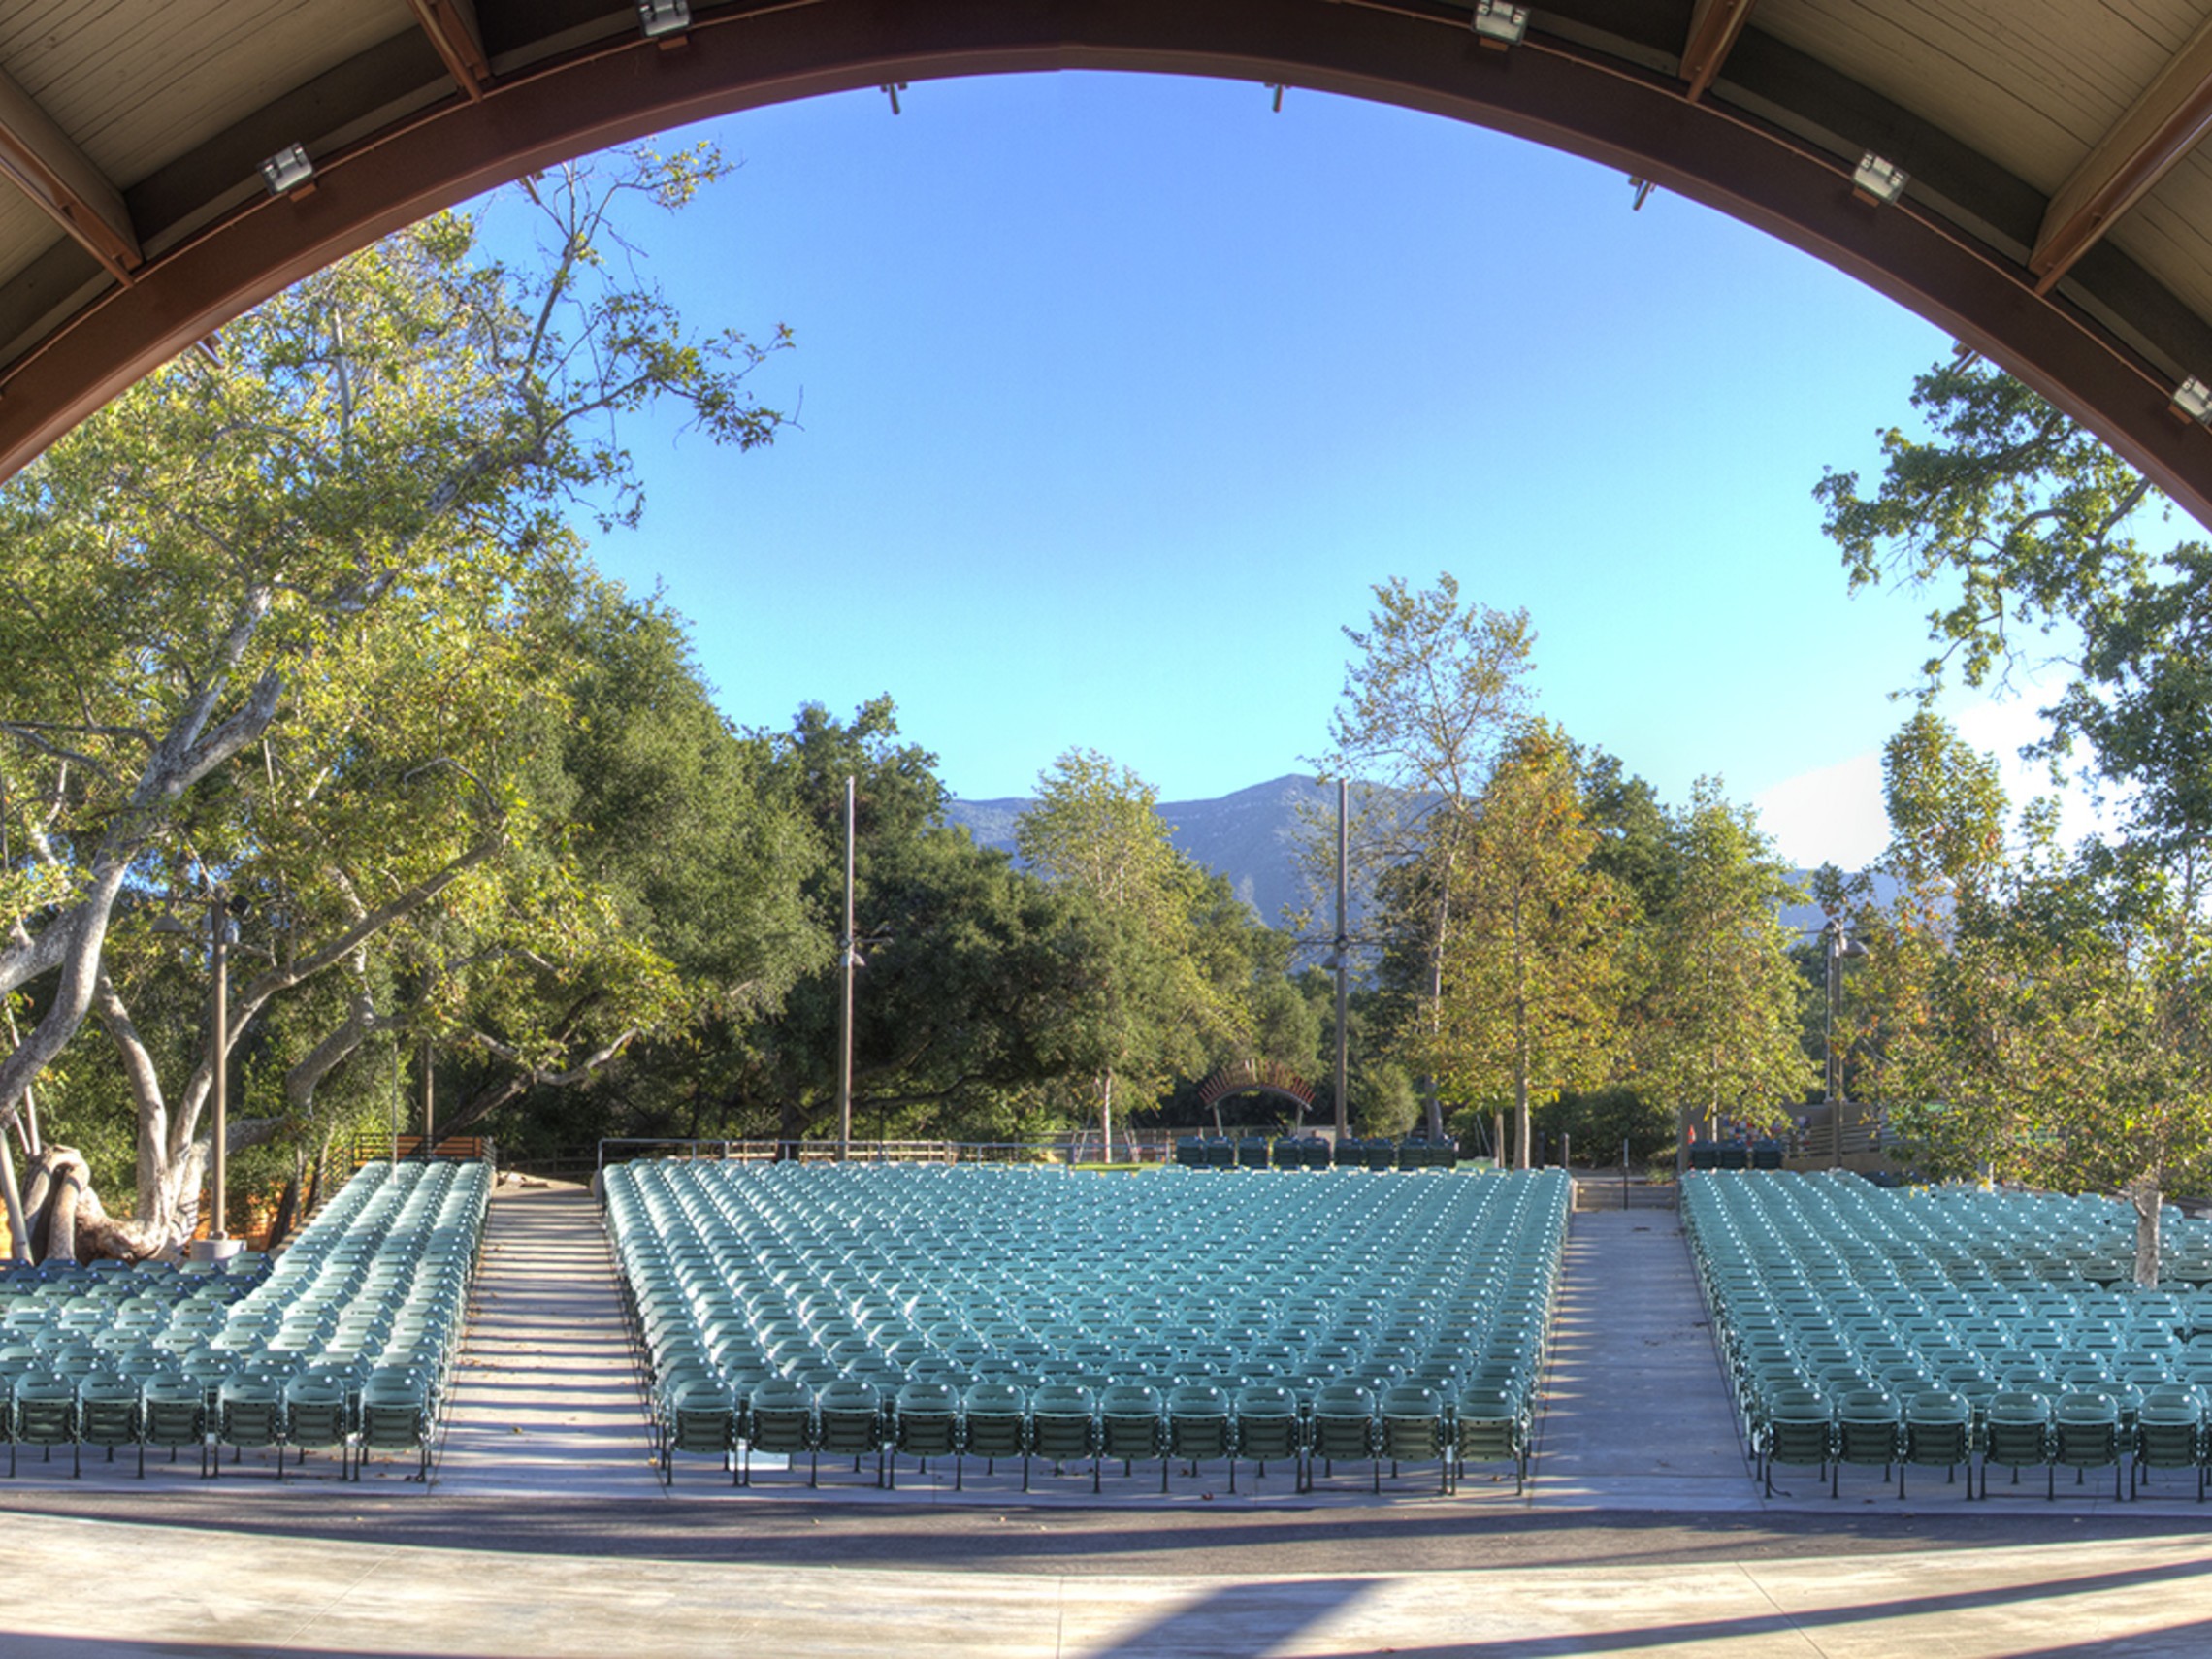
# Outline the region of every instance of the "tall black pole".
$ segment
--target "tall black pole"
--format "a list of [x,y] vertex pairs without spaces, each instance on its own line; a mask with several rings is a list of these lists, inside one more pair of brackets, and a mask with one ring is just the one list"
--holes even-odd
[[230,920],[227,890],[217,886],[209,911],[211,939],[212,1012],[211,1026],[211,1090],[213,1098],[211,1170],[212,1203],[210,1236],[212,1241],[227,1241],[227,936]]
[[1349,1047],[1348,1035],[1349,935],[1348,930],[1348,896],[1349,875],[1348,828],[1349,784],[1340,779],[1338,794],[1336,895],[1334,951],[1335,978],[1335,1035],[1334,1067],[1335,1133],[1339,1143],[1348,1137]]
[[1842,1163],[1842,1118],[1839,1057],[1836,1050],[1835,1033],[1839,1000],[1842,949],[1842,929],[1839,922],[1831,921],[1824,932],[1826,975],[1826,1001],[1824,1040],[1825,1059],[1824,1095],[1829,1114],[1832,1141],[1832,1167],[1840,1168]]
[[849,1156],[851,1134],[851,1090],[854,1003],[854,973],[856,958],[854,901],[855,842],[855,778],[848,775],[845,788],[845,852],[842,934],[839,943],[842,983],[842,1004],[837,1080],[838,1134],[838,1157],[841,1162]]

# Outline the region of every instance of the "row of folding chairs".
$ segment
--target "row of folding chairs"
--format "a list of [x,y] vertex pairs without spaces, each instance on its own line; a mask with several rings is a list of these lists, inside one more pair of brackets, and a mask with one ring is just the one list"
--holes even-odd
[[2114,1499],[2140,1489],[2156,1472],[2180,1472],[2194,1477],[2197,1502],[2203,1500],[2212,1453],[2212,1399],[2195,1387],[2174,1387],[2138,1396],[2123,1390],[2001,1391],[1979,1401],[1936,1389],[1903,1397],[1880,1390],[1854,1390],[1831,1397],[1816,1390],[1793,1390],[1776,1399],[1756,1447],[1766,1490],[1773,1494],[1773,1471],[1778,1464],[1818,1468],[1838,1496],[1845,1466],[1880,1467],[1904,1498],[1909,1468],[1942,1467],[1949,1482],[1965,1468],[1968,1497],[1987,1497],[1989,1467],[2006,1469],[2017,1486],[2024,1471],[2040,1470],[2046,1474],[2046,1498],[2056,1498],[2058,1472],[2070,1468],[2081,1486],[2090,1473],[2111,1470]]
[[[2212,1296],[2187,1286],[2142,1289],[2085,1277],[2105,1270],[2112,1232],[2132,1217],[2108,1201],[1947,1189],[1915,1195],[1877,1188],[1854,1176],[1719,1175],[1694,1175],[1685,1187],[1683,1211],[1721,1355],[1757,1460],[1771,1470],[1776,1446],[1794,1448],[1797,1461],[1827,1462],[1820,1412],[1849,1401],[1867,1402],[1875,1418],[1852,1431],[1837,1416],[1834,1438],[1881,1451],[1886,1445],[1880,1401],[1922,1402],[1936,1417],[1916,1427],[1900,1415],[1900,1430],[1941,1449],[1952,1442],[1947,1401],[1957,1400],[1978,1448],[1991,1422],[2008,1431],[2007,1414],[2046,1411],[2054,1448],[2065,1426],[2067,1463],[2100,1433],[2082,1416],[2098,1398],[2111,1402],[2123,1452],[2131,1444],[2137,1405],[2167,1390],[2212,1384]],[[1999,1433],[2000,1461],[2020,1437]]]
[[1403,1384],[1379,1392],[1351,1383],[1329,1384],[1306,1402],[1288,1387],[1263,1383],[1232,1392],[1207,1383],[1161,1389],[1143,1383],[1115,1384],[1096,1391],[1076,1385],[981,1382],[961,1391],[945,1382],[913,1382],[891,1391],[858,1379],[838,1379],[818,1390],[780,1378],[739,1387],[696,1378],[663,1393],[661,1457],[664,1479],[672,1481],[678,1455],[716,1457],[734,1483],[750,1484],[754,1454],[808,1460],[810,1485],[819,1484],[821,1458],[851,1458],[856,1475],[873,1458],[876,1484],[895,1487],[901,1456],[926,1473],[931,1460],[955,1462],[955,1489],[964,1486],[965,1462],[1021,1462],[1025,1492],[1037,1461],[1057,1474],[1089,1462],[1095,1493],[1108,1464],[1121,1462],[1124,1478],[1156,1459],[1164,1494],[1179,1463],[1195,1479],[1202,1464],[1224,1463],[1234,1492],[1239,1461],[1253,1465],[1262,1479],[1270,1463],[1290,1465],[1296,1489],[1309,1492],[1339,1464],[1369,1464],[1371,1489],[1380,1493],[1383,1465],[1436,1464],[1440,1491],[1454,1491],[1469,1465],[1512,1468],[1517,1492],[1524,1489],[1531,1434],[1529,1397],[1510,1381],[1479,1383],[1453,1396],[1423,1384]]
[[152,1448],[172,1453],[196,1443],[204,1474],[254,1448],[272,1449],[279,1480],[294,1452],[337,1449],[342,1478],[372,1451],[411,1451],[426,1475],[434,1431],[460,1344],[490,1189],[487,1165],[437,1164],[366,1165],[276,1258],[239,1274],[196,1275],[140,1269],[81,1276],[99,1286],[19,1294],[0,1317],[0,1422],[11,1447],[11,1474],[20,1467],[20,1448],[37,1446],[45,1462],[66,1445],[76,1474],[87,1444],[113,1456],[119,1449]]
[[146,1450],[167,1451],[172,1465],[185,1449],[196,1452],[201,1477],[219,1475],[226,1449],[235,1461],[250,1448],[274,1451],[278,1480],[290,1461],[303,1462],[309,1450],[337,1450],[342,1478],[357,1479],[372,1451],[412,1454],[419,1460],[417,1478],[427,1472],[435,1403],[430,1381],[421,1371],[317,1366],[291,1371],[281,1369],[196,1372],[185,1366],[136,1377],[109,1370],[77,1377],[39,1371],[8,1379],[0,1387],[0,1436],[9,1443],[11,1478],[17,1474],[22,1449],[36,1448],[49,1464],[57,1450],[68,1449],[73,1478],[81,1474],[83,1448],[92,1448],[113,1464],[118,1451],[135,1451],[138,1476],[145,1478]]
[[[896,1166],[742,1168],[670,1163],[617,1165],[604,1181],[609,1229],[640,1369],[667,1448],[675,1444],[673,1399],[694,1384],[749,1398],[768,1382],[820,1392],[834,1384],[866,1385],[891,1398],[909,1383],[940,1385],[964,1400],[976,1385],[1009,1386],[1026,1398],[1068,1387],[1097,1398],[1116,1388],[1285,1389],[1306,1409],[1330,1385],[1426,1388],[1453,1405],[1479,1381],[1504,1385],[1526,1406],[1548,1337],[1568,1195],[1561,1176],[1345,1176],[1319,1172],[1297,1182],[1087,1176],[976,1169],[909,1171]],[[1073,1232],[1083,1243],[1063,1276],[1049,1265]]]

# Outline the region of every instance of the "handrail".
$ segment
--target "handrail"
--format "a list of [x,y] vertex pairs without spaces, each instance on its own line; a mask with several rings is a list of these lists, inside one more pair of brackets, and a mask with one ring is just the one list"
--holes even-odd
[[[651,1137],[603,1137],[597,1143],[594,1165],[598,1170],[636,1155],[678,1155],[690,1160],[743,1162],[797,1161],[811,1163],[827,1162],[1029,1163],[1070,1165],[1088,1160],[1083,1155],[1095,1150],[1092,1137],[1045,1141],[968,1142],[946,1140],[854,1141],[842,1151],[837,1143],[812,1140]],[[1171,1135],[1117,1137],[1114,1162],[1165,1162],[1173,1151]],[[623,1149],[652,1149],[643,1153],[623,1153]]]

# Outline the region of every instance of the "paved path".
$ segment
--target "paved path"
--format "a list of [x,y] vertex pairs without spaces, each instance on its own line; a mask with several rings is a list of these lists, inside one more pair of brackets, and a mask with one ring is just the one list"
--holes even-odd
[[475,1309],[459,1364],[443,1451],[434,1478],[437,1488],[461,1494],[540,1491],[581,1496],[630,1493],[646,1500],[658,1493],[636,1376],[624,1333],[619,1296],[596,1203],[579,1187],[556,1187],[503,1191],[490,1206]]
[[1552,1359],[1537,1432],[1537,1500],[1545,1503],[1712,1511],[1752,1509],[1758,1504],[1685,1241],[1676,1216],[1668,1210],[1633,1210],[1574,1213],[1564,1257]]

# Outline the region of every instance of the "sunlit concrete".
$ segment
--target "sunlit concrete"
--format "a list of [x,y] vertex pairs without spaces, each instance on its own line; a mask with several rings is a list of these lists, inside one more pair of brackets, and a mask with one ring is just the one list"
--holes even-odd
[[2098,1542],[1948,1552],[1679,1565],[1388,1572],[1386,1549],[1349,1550],[1341,1573],[1223,1577],[883,1571],[748,1563],[737,1533],[728,1561],[600,1560],[204,1533],[186,1539],[153,1527],[16,1515],[8,1524],[16,1580],[68,1591],[12,1598],[0,1620],[0,1649],[14,1659],[88,1659],[92,1656],[434,1654],[504,1659],[727,1653],[977,1659],[1089,1656],[1607,1653],[1661,1648],[1683,1655],[1976,1656],[2201,1654],[2212,1642],[2212,1587],[2205,1542],[2192,1534],[2132,1541],[2123,1551]]

